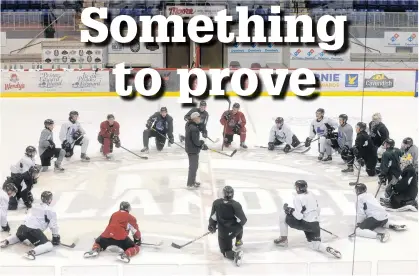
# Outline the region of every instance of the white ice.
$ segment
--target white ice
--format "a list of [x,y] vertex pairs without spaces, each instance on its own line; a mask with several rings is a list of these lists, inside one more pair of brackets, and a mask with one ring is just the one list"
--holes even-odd
[[[9,173],[9,167],[23,155],[26,145],[37,146],[44,119],[51,118],[57,123],[54,132],[55,143],[59,145],[58,134],[61,124],[67,120],[69,111],[76,110],[80,113],[80,120],[91,141],[88,153],[93,159],[89,164],[79,162],[80,149],[76,149],[73,159],[64,163],[66,173],[58,175],[51,172],[42,174],[39,182],[34,188],[35,202],[44,189],[54,192],[54,206],[58,212],[62,241],[67,243],[79,237],[76,249],[55,247],[53,252],[39,256],[32,262],[22,258],[22,254],[31,248],[26,245],[16,245],[0,251],[0,275],[67,275],[258,275],[351,275],[353,252],[355,248],[354,275],[417,275],[417,236],[418,230],[417,213],[391,213],[391,218],[398,222],[408,224],[409,230],[402,233],[391,232],[389,243],[382,244],[374,240],[357,239],[355,245],[347,237],[354,228],[354,195],[347,183],[356,179],[356,175],[345,176],[339,171],[345,166],[336,154],[331,164],[318,164],[316,145],[306,155],[294,154],[287,155],[272,153],[254,146],[267,144],[267,138],[275,117],[282,116],[300,140],[304,141],[309,132],[309,125],[317,108],[324,107],[327,116],[334,118],[346,112],[353,127],[360,120],[369,122],[373,113],[380,113],[398,147],[407,135],[418,142],[418,117],[408,114],[417,114],[417,99],[404,97],[333,97],[321,97],[312,101],[304,101],[295,97],[275,101],[265,96],[250,102],[231,97],[232,103],[239,102],[247,119],[248,151],[240,151],[231,159],[214,153],[202,152],[199,174],[202,184],[201,190],[194,192],[185,190],[187,159],[183,151],[175,145],[157,154],[154,149],[154,140],[150,141],[151,149],[150,160],[144,161],[121,149],[114,150],[116,162],[105,162],[99,156],[99,145],[96,140],[100,124],[111,112],[121,124],[121,140],[124,147],[138,153],[142,146],[142,135],[147,117],[164,105],[174,118],[175,138],[184,131],[183,116],[190,108],[182,108],[175,98],[165,98],[155,101],[146,101],[140,97],[130,102],[114,97],[102,98],[85,98],[1,99],[0,174],[2,181]],[[338,235],[340,239],[334,239],[326,233],[322,233],[322,239],[343,254],[341,261],[312,251],[305,246],[304,234],[290,229],[289,249],[276,248],[272,242],[278,235],[278,216],[284,202],[291,202],[293,182],[299,178],[308,180],[309,188],[318,195],[322,210],[322,226]],[[242,203],[249,220],[244,233],[244,246],[245,258],[242,267],[236,268],[219,253],[216,235],[212,235],[182,250],[171,249],[170,242],[182,243],[206,232],[210,206],[222,187],[228,184],[235,188],[236,199]],[[164,241],[164,245],[158,249],[144,246],[138,256],[133,257],[129,266],[117,262],[115,249],[102,254],[96,259],[82,259],[83,252],[88,251],[108,222],[109,214],[116,211],[121,200],[130,200],[146,242]],[[209,135],[212,139],[221,138],[222,127],[219,122],[221,114],[229,106],[225,100],[215,100],[207,99],[210,116],[208,125]],[[8,214],[13,233],[25,215],[23,209]],[[377,180],[362,173],[361,178],[368,186],[369,192],[376,193]],[[209,146],[219,149],[221,145],[208,142]],[[0,238],[8,237],[6,233],[0,233]],[[236,137],[234,146],[239,145]]]

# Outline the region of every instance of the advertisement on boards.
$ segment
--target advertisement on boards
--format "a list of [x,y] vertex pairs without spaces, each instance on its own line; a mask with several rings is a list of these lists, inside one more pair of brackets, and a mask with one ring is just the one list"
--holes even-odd
[[418,47],[418,32],[385,32],[384,35],[385,45],[383,46],[390,47]]
[[166,16],[175,15],[177,15],[183,18],[188,17],[192,17],[196,15],[204,15],[208,17],[212,17],[216,16],[218,12],[223,10],[227,8],[226,7],[222,5],[209,5],[207,6],[166,6],[165,12]]
[[162,46],[158,43],[146,43],[134,42],[127,44],[122,44],[112,39],[108,45],[108,54],[163,54]]
[[102,64],[104,57],[103,49],[78,48],[65,48],[67,49],[59,48],[44,48],[42,51],[42,58],[44,63],[51,64]]
[[293,60],[313,60],[334,61],[344,61],[345,59],[345,54],[332,54],[325,51],[320,48],[300,47],[302,48],[290,48],[290,59]]
[[228,52],[232,54],[249,53],[258,53],[262,54],[267,53],[280,53],[280,46],[272,43],[261,44],[257,43],[245,44],[239,43],[235,43],[233,46],[228,48]]

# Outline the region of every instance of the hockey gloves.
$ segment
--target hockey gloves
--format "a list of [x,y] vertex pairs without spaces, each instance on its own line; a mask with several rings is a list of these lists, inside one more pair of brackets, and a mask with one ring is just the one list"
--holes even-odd
[[52,244],[56,246],[59,245],[60,245],[60,235],[53,235],[52,240]]
[[149,129],[152,127],[153,123],[153,121],[149,120],[148,120],[146,124],[146,128]]
[[203,131],[202,132],[202,137],[204,138],[208,138],[208,134],[206,130],[205,130]]
[[114,137],[113,135],[112,141],[115,145],[116,148],[120,148],[121,144],[119,137],[120,136],[115,135]]
[[134,243],[139,246],[140,246],[142,242],[141,238],[138,239],[134,237]]
[[76,140],[80,139],[82,135],[82,132],[78,130],[79,131],[75,131],[72,136],[73,139]]
[[362,167],[365,166],[365,162],[363,158],[358,158],[360,159],[357,159],[358,164]]
[[201,149],[204,150],[208,150],[208,147],[203,140],[200,140],[201,145]]
[[381,185],[386,185],[386,182],[387,180],[385,175],[380,174],[378,177],[379,177],[379,180],[378,184]]
[[307,137],[305,143],[305,147],[310,147],[312,140],[310,137]]
[[274,143],[273,142],[269,142],[268,145],[268,150],[273,151],[275,147]]
[[208,231],[212,234],[214,234],[216,231],[216,227],[212,225],[209,225],[208,227]]
[[295,209],[291,207],[290,208],[286,202],[283,207],[284,211],[287,215],[292,215],[292,214],[295,210]]
[[228,111],[224,113],[224,117],[227,122],[230,121],[231,115],[229,111]]
[[291,148],[292,147],[288,144],[283,148],[285,149],[283,149],[285,153],[286,153],[290,152]]
[[48,140],[49,144],[49,148],[51,149],[55,149],[55,144],[52,140]]
[[233,128],[234,129],[232,129],[234,134],[240,134],[241,125],[240,124],[236,124]]

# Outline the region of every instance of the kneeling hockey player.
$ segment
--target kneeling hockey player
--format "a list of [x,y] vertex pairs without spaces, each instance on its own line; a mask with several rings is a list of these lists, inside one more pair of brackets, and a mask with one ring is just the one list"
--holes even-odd
[[316,199],[313,194],[308,192],[307,188],[308,186],[306,181],[302,180],[295,181],[295,187],[297,194],[294,198],[294,208],[289,207],[287,203],[284,204],[284,214],[280,216],[280,237],[274,240],[274,243],[279,246],[288,247],[288,226],[297,230],[304,231],[307,240],[310,248],[322,252],[326,252],[338,258],[341,258],[341,253],[329,246],[327,246],[321,242],[319,221],[320,209]]
[[[293,148],[295,148],[300,145],[300,141],[298,139],[288,126],[284,123],[284,119],[281,117],[277,117],[275,121],[275,125],[271,128],[268,145],[268,150],[274,150],[276,146],[281,145],[285,143],[285,147],[283,149],[284,152],[287,153]],[[306,149],[304,150],[310,150],[308,149],[310,148]]]
[[100,131],[98,135],[98,140],[101,145],[101,151],[103,155],[107,160],[111,160],[112,158],[113,147],[114,143],[117,148],[121,147],[120,146],[120,141],[119,137],[120,131],[120,126],[118,122],[115,119],[114,115],[110,114],[109,114],[106,121],[103,121],[100,125]]
[[401,149],[404,153],[405,157],[407,155],[411,155],[414,168],[415,168],[416,172],[418,172],[418,147],[413,143],[413,139],[409,137],[408,137],[404,139],[401,146]]
[[345,114],[341,114],[339,117],[339,124],[337,133],[333,132],[330,133],[329,137],[326,137],[325,150],[328,157],[324,160],[331,160],[332,149],[336,149],[341,156],[344,161],[347,161],[348,151],[352,148],[353,144],[353,129],[351,125],[347,123],[349,117]]
[[[10,236],[5,240],[0,243],[0,248],[5,248],[11,245],[28,240],[36,247],[26,253],[25,257],[31,260],[35,260],[35,256],[46,253],[52,250],[54,245],[60,245],[60,236],[58,230],[57,217],[56,213],[49,205],[51,204],[53,197],[52,193],[48,191],[44,191],[41,195],[41,203],[31,209],[31,213],[26,217],[25,221],[18,229],[15,235]],[[48,228],[52,231],[52,242],[49,241],[43,232]]]
[[240,110],[240,103],[235,103],[232,110],[228,110],[223,113],[219,122],[223,125],[224,129],[223,135],[224,139],[223,143],[225,147],[229,147],[233,140],[234,135],[240,135],[240,147],[247,149],[247,145],[245,144],[246,138],[246,119],[244,115]]
[[394,140],[390,139],[386,139],[383,144],[385,151],[382,156],[380,168],[379,181],[380,184],[386,185],[387,180],[389,185],[390,186],[396,184],[401,174],[400,161],[400,157],[402,154],[400,150],[396,148],[394,148],[395,144]]
[[386,242],[390,236],[388,232],[381,233],[374,231],[378,228],[386,228],[391,229],[397,231],[405,230],[407,229],[405,225],[398,225],[388,222],[388,215],[384,208],[381,206],[372,194],[367,193],[367,189],[366,185],[362,183],[358,183],[355,187],[355,191],[357,196],[357,226],[355,232],[349,236],[351,237],[356,236],[368,238],[373,239],[377,239],[382,242]]
[[140,151],[147,153],[149,152],[149,137],[155,137],[155,142],[157,150],[160,151],[163,149],[166,141],[166,133],[169,140],[169,145],[174,143],[173,130],[173,118],[169,115],[166,107],[161,107],[160,112],[156,112],[148,119],[146,124],[146,128],[143,132],[143,144],[144,148]]
[[17,189],[14,184],[10,183],[6,183],[3,188],[0,192],[0,222],[1,230],[6,232],[10,232],[10,229],[7,218],[7,213],[9,205],[9,199],[15,196],[17,192]]
[[[131,208],[130,204],[127,202],[120,202],[120,210],[112,214],[108,225],[103,233],[96,239],[91,251],[85,253],[83,257],[88,258],[98,256],[100,251],[104,251],[108,246],[116,246],[122,249],[124,252],[119,255],[118,259],[126,263],[130,262],[130,257],[131,257],[139,253],[141,242],[141,233],[138,226],[136,218],[130,214]],[[134,240],[133,240],[128,236],[130,232],[133,234]]]
[[213,203],[209,222],[208,231],[215,233],[218,225],[218,241],[220,250],[224,257],[234,261],[237,266],[240,266],[243,258],[243,252],[240,250],[233,251],[233,247],[232,243],[235,238],[235,246],[239,247],[243,245],[242,239],[243,235],[243,227],[246,223],[247,219],[243,211],[241,204],[233,199],[234,195],[234,189],[230,186],[225,186],[223,189],[223,198],[216,199]]
[[63,124],[60,131],[59,137],[62,143],[62,147],[66,152],[66,157],[69,158],[74,154],[74,146],[81,146],[81,158],[82,162],[89,162],[90,158],[86,155],[89,143],[89,139],[85,136],[86,132],[82,127],[78,120],[79,114],[77,111],[71,111],[68,118],[69,122]]
[[55,157],[57,159],[54,165],[54,172],[64,172],[64,169],[60,166],[66,153],[65,150],[56,147],[54,141],[53,137],[54,121],[51,119],[46,119],[44,122],[44,128],[41,133],[39,141],[39,153],[41,161],[42,169],[43,172],[47,171],[49,166],[51,166],[51,159]]

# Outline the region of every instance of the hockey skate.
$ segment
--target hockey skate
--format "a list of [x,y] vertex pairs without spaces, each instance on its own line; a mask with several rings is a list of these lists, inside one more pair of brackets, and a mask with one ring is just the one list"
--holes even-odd
[[234,263],[237,264],[235,265],[239,267],[242,263],[243,256],[243,254],[244,256],[243,251],[239,250],[235,252],[234,255]]
[[379,233],[377,234],[377,238],[380,242],[384,243],[388,241],[390,237],[390,234],[387,232],[383,233]]
[[35,255],[35,251],[33,250],[29,250],[31,251],[26,252],[24,256],[26,258],[30,260],[34,260],[36,259]]
[[117,259],[123,262],[128,263],[130,262],[130,258],[124,253],[121,253],[121,254],[117,256]]
[[10,230],[11,230],[9,225],[7,222],[6,226],[2,226],[1,229],[2,231],[6,232],[10,232]]
[[324,153],[320,153],[318,157],[318,160],[321,161],[324,157]]
[[54,172],[64,172],[64,168],[61,167],[61,164],[57,164],[57,162],[55,162],[54,165]]
[[279,238],[274,240],[274,243],[279,246],[283,247],[287,247],[288,245],[288,241],[287,237],[281,237]]
[[345,169],[341,170],[342,173],[347,173],[354,172],[353,166],[347,165],[349,166]]
[[326,249],[327,253],[328,253],[339,259],[341,258],[341,253],[333,248],[331,247],[327,247]]
[[99,255],[99,250],[96,250],[94,249],[90,251],[84,253],[83,257],[85,258],[89,258],[96,257]]
[[396,231],[402,231],[407,230],[407,226],[405,225],[400,225],[390,224],[389,227],[389,229]]
[[141,151],[143,153],[149,153],[149,148],[148,147],[144,147]]
[[324,162],[332,161],[332,156],[329,155],[327,156],[320,161]]
[[246,149],[249,147],[244,143],[246,142],[241,142],[240,145],[241,148]]
[[8,240],[4,240],[0,242],[0,248],[6,248],[9,244]]
[[90,157],[89,157],[84,153],[82,153],[81,156],[81,161],[84,162],[90,162]]

